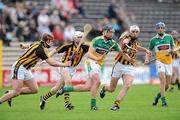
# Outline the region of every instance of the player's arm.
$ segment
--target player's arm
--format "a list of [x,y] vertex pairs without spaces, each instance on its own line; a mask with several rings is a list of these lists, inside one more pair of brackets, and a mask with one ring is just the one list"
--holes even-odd
[[151,56],[152,53],[150,53],[152,52],[147,49],[138,45],[137,48],[138,51],[144,52],[150,56]]
[[126,52],[122,51],[122,50],[118,44],[117,43],[114,47],[114,48],[116,51],[120,51],[119,52],[126,60],[132,62],[130,63],[135,63],[136,61],[136,60],[131,58]]
[[33,44],[28,44],[20,43],[20,48],[23,49],[27,49]]
[[93,54],[96,52],[94,48],[90,47],[88,52],[87,53],[87,57],[96,61],[103,59],[102,58],[102,56],[100,56],[98,57]]
[[99,57],[95,56],[96,52],[96,48],[95,50],[97,43],[96,39],[93,39],[89,48],[88,52],[87,53],[87,57],[96,61],[101,60],[103,58],[103,54],[101,57],[99,54]]
[[[145,55],[145,59],[144,64],[148,64],[149,63],[152,56],[152,52],[151,54],[147,54]],[[151,38],[149,45],[148,50],[149,48],[149,51],[154,49],[154,47],[153,40]]]
[[71,61],[65,62],[67,63],[62,63],[57,61],[52,58],[51,59],[50,57],[45,60],[49,65],[56,67],[66,67],[71,66]]
[[48,56],[51,57],[56,53],[57,53],[57,49],[55,48],[49,52]]
[[36,50],[36,54],[40,59],[45,61],[50,65],[56,67],[66,67],[71,65],[71,62],[69,61],[65,63],[63,63],[59,62],[48,56],[48,54],[46,50],[46,48],[45,50],[42,46],[38,46]]

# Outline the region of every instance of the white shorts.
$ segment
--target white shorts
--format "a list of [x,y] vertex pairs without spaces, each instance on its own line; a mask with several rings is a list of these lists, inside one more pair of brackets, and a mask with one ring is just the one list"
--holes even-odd
[[64,70],[68,71],[68,73],[69,73],[71,77],[76,73],[76,68],[74,67],[58,67],[58,71],[61,76],[62,74],[63,69]]
[[158,72],[163,72],[167,75],[172,75],[172,64],[165,64],[157,60],[156,63],[156,68]]
[[180,59],[173,59],[173,65],[172,63],[173,67],[180,67]]
[[135,70],[133,66],[131,65],[125,65],[121,64],[118,62],[117,61],[113,67],[111,75],[111,77],[119,78],[123,76],[124,75],[130,75],[134,77],[134,70]]
[[18,62],[16,62],[12,65],[11,70],[11,75],[12,79],[25,80],[29,80],[33,78],[33,76],[31,70],[27,70],[24,66],[23,68],[23,65],[20,65],[18,69],[16,66],[16,63]]
[[91,59],[87,59],[86,61],[85,59],[85,69],[87,73],[91,76],[94,74],[99,74],[100,76],[101,72],[101,66],[95,61]]

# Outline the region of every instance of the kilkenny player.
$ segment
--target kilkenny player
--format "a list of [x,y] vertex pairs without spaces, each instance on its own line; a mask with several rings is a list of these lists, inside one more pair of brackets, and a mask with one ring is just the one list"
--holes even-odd
[[17,95],[26,94],[34,94],[38,92],[38,87],[37,83],[33,77],[32,73],[30,69],[35,66],[37,62],[41,59],[41,60],[45,60],[49,65],[57,67],[64,66],[70,66],[71,62],[63,63],[61,63],[49,57],[48,58],[47,48],[49,48],[53,39],[54,39],[52,35],[47,33],[43,33],[40,41],[30,45],[22,44],[21,43],[21,48],[28,48],[24,54],[12,65],[12,86],[13,90],[10,90],[5,93],[1,98],[0,96],[0,104],[7,101],[10,107],[11,105],[12,98],[19,96]]
[[[66,86],[70,86],[71,84],[71,79],[74,74],[75,76],[76,68],[76,67],[80,62],[83,56],[88,52],[89,46],[84,44],[81,45],[79,51],[76,52],[77,47],[83,35],[83,32],[79,31],[75,31],[74,35],[73,36],[73,40],[72,42],[56,48],[49,53],[49,56],[51,56],[55,54],[56,53],[63,53],[63,55],[61,59],[61,62],[65,63],[70,60],[72,60],[72,64],[71,67],[60,67],[59,69],[60,79],[54,87],[48,92],[44,95],[40,97],[40,108],[42,111],[45,107],[45,106],[47,99],[54,95],[57,91],[58,90],[65,84]],[[74,107],[70,102],[70,96],[68,92],[65,92],[64,95],[65,104],[64,108],[67,110],[70,110],[74,108]],[[64,81],[65,83],[62,82]]]
[[121,40],[121,47],[122,51],[128,54],[131,58],[131,60],[127,60],[120,54],[117,55],[115,59],[117,61],[113,67],[113,69],[111,75],[111,80],[110,85],[106,85],[101,89],[100,93],[100,97],[103,98],[104,98],[105,94],[106,91],[110,92],[114,92],[115,90],[119,79],[122,78],[123,82],[123,86],[122,89],[117,96],[111,109],[111,110],[115,111],[120,109],[120,104],[124,98],[132,84],[134,79],[134,74],[135,68],[133,67],[137,65],[136,60],[136,53],[140,51],[144,52],[147,54],[151,55],[151,52],[148,50],[140,46],[140,42],[138,39],[138,37],[140,33],[140,28],[136,25],[131,25],[128,33],[127,31],[123,36]]
[[[172,66],[173,64],[173,72],[171,82],[171,86],[169,90],[172,91],[173,91],[174,87],[175,84],[178,83],[178,87],[180,91],[180,57],[179,53],[180,55],[180,50],[176,51],[176,52],[172,54],[173,62]],[[175,48],[180,48],[180,39],[178,39],[178,31],[174,30],[171,32],[171,34],[174,40],[175,46],[174,48],[177,49]]]

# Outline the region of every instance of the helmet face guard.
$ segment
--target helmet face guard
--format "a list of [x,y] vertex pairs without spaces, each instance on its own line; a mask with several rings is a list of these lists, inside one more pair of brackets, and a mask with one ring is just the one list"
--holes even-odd
[[111,39],[113,36],[115,32],[114,28],[110,25],[105,25],[103,28],[103,36],[108,39]]
[[52,44],[52,42],[54,39],[54,38],[51,34],[45,33],[42,34],[41,43],[43,43],[43,44],[46,48],[50,48]]
[[73,42],[77,45],[78,45],[83,36],[84,33],[80,31],[75,31],[74,35],[73,36]]
[[165,23],[163,22],[158,22],[156,25],[156,29],[161,29],[159,28],[164,29],[165,29]]

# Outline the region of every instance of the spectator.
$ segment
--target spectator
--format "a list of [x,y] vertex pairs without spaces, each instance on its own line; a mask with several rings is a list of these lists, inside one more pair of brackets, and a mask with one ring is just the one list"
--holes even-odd
[[109,18],[117,18],[117,14],[118,8],[116,4],[116,0],[112,0],[108,8],[108,14]]
[[60,26],[58,25],[57,24],[54,28],[52,33],[54,37],[54,41],[53,42],[55,46],[59,46],[63,44],[64,40],[64,36]]
[[68,24],[65,28],[64,31],[64,41],[67,42],[72,40],[72,36],[74,35],[75,29],[73,25],[69,23]]

